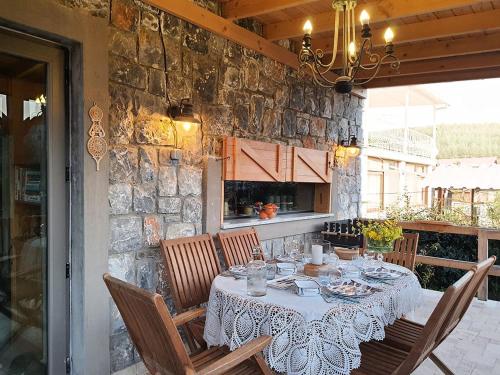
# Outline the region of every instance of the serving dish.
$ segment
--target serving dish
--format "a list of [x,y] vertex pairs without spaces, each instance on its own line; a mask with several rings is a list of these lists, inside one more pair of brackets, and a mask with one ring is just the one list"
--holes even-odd
[[364,284],[351,280],[348,281],[344,281],[336,284],[331,284],[326,287],[326,290],[332,294],[337,295],[343,297],[353,298],[357,298],[366,297],[371,295],[380,290],[369,285]]
[[406,273],[396,270],[390,268],[382,267],[370,267],[363,270],[362,273],[363,276],[368,278],[384,280],[394,280],[407,275]]
[[277,273],[280,275],[291,275],[295,273],[296,271],[296,266],[294,263],[288,262],[284,262],[286,263],[278,263],[276,264],[277,268]]
[[308,297],[310,297],[320,295],[321,289],[320,285],[314,280],[296,280],[294,281],[296,292],[299,296]]

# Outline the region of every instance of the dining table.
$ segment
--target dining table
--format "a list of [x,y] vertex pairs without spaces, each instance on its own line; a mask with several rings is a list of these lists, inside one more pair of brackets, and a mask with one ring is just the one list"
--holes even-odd
[[[422,291],[418,278],[407,269],[397,265],[384,263],[383,267],[399,271],[404,276],[388,281],[366,279],[361,272],[350,274],[349,280],[371,286],[375,291],[371,295],[360,298],[331,297],[327,299],[320,295],[310,296],[300,296],[291,288],[283,290],[268,287],[266,295],[261,297],[252,297],[247,295],[247,283],[245,278],[218,275],[213,281],[208,302],[204,338],[208,346],[228,346],[230,350],[234,350],[255,338],[264,335],[272,335],[272,341],[263,353],[266,361],[271,368],[279,373],[316,375],[323,374],[348,375],[352,370],[360,366],[361,358],[360,343],[372,340],[383,340],[385,327],[404,315],[409,313],[419,306]],[[340,267],[348,268],[350,262],[341,262]]]

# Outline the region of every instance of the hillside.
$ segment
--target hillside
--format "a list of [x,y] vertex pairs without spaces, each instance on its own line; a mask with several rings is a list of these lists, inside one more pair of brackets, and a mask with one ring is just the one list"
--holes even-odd
[[[500,157],[500,123],[495,124],[441,124],[437,126],[437,137],[438,159],[455,158],[484,157],[493,156]],[[432,135],[432,127],[426,128],[414,128],[416,131],[430,135]]]

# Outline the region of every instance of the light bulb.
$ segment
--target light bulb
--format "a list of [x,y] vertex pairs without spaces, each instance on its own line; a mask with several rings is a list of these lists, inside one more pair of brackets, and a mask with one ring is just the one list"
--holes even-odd
[[348,48],[349,56],[352,58],[356,58],[356,46],[354,42],[355,41],[351,41]]
[[187,132],[189,132],[191,130],[192,124],[193,123],[187,122],[183,122],[182,125],[183,129]]
[[307,20],[304,25],[303,28],[303,32],[304,30],[305,34],[311,35],[312,33],[312,28],[313,30],[312,24],[310,20]]
[[390,27],[389,26],[385,32],[384,37],[386,44],[391,44],[394,38],[394,33]]
[[347,147],[347,153],[349,156],[350,157],[354,158],[360,155],[361,149],[359,147],[355,146],[351,146]]
[[365,10],[363,10],[360,15],[360,21],[362,25],[368,25],[370,20],[370,17],[367,11]]

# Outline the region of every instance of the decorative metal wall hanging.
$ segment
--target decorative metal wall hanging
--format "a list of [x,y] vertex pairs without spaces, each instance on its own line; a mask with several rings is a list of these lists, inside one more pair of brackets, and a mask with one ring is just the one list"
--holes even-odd
[[101,121],[103,117],[103,112],[101,108],[94,102],[92,106],[89,111],[89,115],[92,121],[92,124],[89,131],[89,135],[90,137],[87,144],[87,149],[90,155],[92,156],[96,163],[96,168],[99,172],[99,164],[101,160],[107,152],[107,143],[105,139],[105,132],[101,125]]

